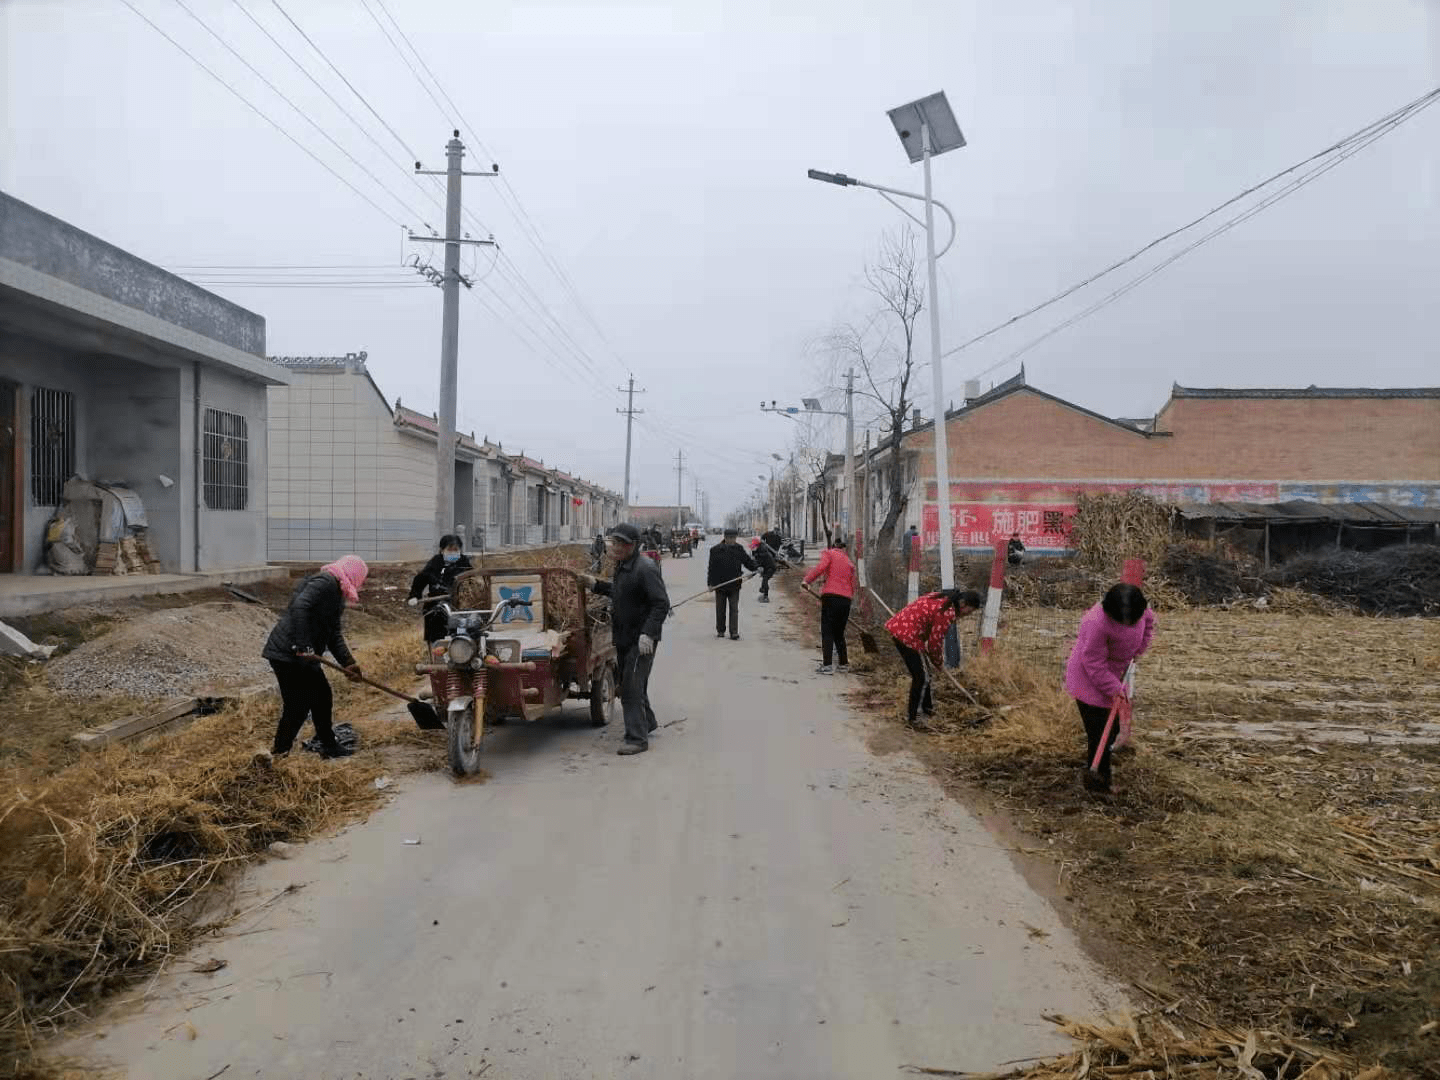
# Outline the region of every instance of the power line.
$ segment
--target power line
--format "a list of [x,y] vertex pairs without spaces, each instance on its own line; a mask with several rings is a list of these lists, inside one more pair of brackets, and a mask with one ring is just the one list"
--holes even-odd
[[[446,124],[457,123],[458,110],[407,35],[382,0],[375,0],[414,57],[414,62],[367,2],[361,0],[362,5],[389,45],[431,101]],[[499,256],[511,268],[508,273],[501,267],[501,272],[516,289],[517,296],[546,326],[549,332],[574,355],[576,361],[599,378],[599,370],[594,360],[564,325],[526,277],[520,267],[502,251]],[[449,114],[421,72],[422,68],[449,103],[456,115]],[[466,124],[466,128],[477,147],[493,159],[485,145]],[[465,215],[482,231],[490,231],[468,208]]]
[[393,199],[408,213],[415,214],[414,210],[385,184],[365,165],[356,158],[326,130],[312,119],[272,82],[191,9],[183,0],[173,1],[239,61],[298,115]]
[[[500,178],[501,191],[509,195],[509,200],[502,199],[521,228],[521,233],[534,248],[567,291],[573,303],[611,351],[617,364],[628,374],[629,368],[614,351],[603,330],[582,300],[569,276],[546,248],[542,235],[506,176],[502,174]],[[406,63],[445,119],[462,125],[477,147],[494,161],[496,156],[476,133],[474,127],[467,121],[430,66],[426,62],[388,8],[383,0],[375,0],[409,49],[454,113],[453,121],[431,92],[415,67]],[[386,34],[398,53],[399,46]]]
[[409,160],[413,161],[418,160],[419,156],[387,121],[378,112],[369,101],[353,84],[318,45],[290,15],[278,0],[270,0],[281,14],[331,69],[340,78],[356,97],[406,152]]
[[254,104],[157,24],[133,5],[130,0],[119,0],[130,10],[250,109],[254,113],[273,127],[318,164],[395,225],[404,228],[404,223],[386,210],[337,171],[262,110]]
[[[1014,361],[1058,333],[1108,306],[1196,249],[1215,239],[1316,180],[1329,171],[1377,141],[1407,119],[1414,113],[1398,119],[1302,175],[1279,190],[1178,251],[1113,292],[1032,340],[986,371]],[[1440,98],[1439,91],[1427,105]]]
[[390,157],[389,153],[364,125],[360,123],[320,81],[287,49],[283,43],[238,0],[231,0],[235,5],[290,61],[323,94],[378,151],[410,180],[418,190],[443,212],[444,206],[431,190],[426,188],[408,168]]
[[[482,279],[482,283],[497,301],[505,307],[512,317],[509,321],[495,310],[477,290],[469,290],[470,295],[501,325],[506,329],[537,358],[553,366],[568,378],[577,378],[583,383],[588,372],[571,366],[555,349],[528,327],[504,295],[499,293],[489,282]],[[596,386],[604,393],[609,393],[610,389],[597,382]],[[521,335],[520,328],[534,337],[533,341]]]
[[[1440,96],[1440,88],[1436,88],[1405,105],[1368,124],[1328,147],[1253,185],[1189,222],[1164,234],[1114,263],[1031,308],[1026,310],[946,351],[942,357],[953,355],[1064,299],[1077,291],[1132,262],[1159,245],[1190,229],[1277,180],[1372,134],[1377,128],[1384,127],[1383,135],[1435,102]],[[1010,361],[1008,357],[985,371],[992,370]]]
[[193,284],[213,288],[229,287],[244,288],[313,288],[336,289],[427,289],[435,287],[425,282],[396,282],[392,283],[358,282],[302,282],[248,281],[193,279],[188,279]]

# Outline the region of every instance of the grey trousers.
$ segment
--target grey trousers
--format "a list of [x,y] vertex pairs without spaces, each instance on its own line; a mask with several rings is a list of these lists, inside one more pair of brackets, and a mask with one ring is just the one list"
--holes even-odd
[[726,630],[726,613],[728,607],[729,621],[729,634],[738,636],[738,616],[741,585],[737,584],[715,589],[716,627],[717,634],[723,634]]
[[621,673],[620,694],[625,726],[624,742],[648,745],[648,738],[658,725],[648,698],[648,684],[654,661],[654,654],[646,656],[640,654],[638,646],[619,652],[617,657]]

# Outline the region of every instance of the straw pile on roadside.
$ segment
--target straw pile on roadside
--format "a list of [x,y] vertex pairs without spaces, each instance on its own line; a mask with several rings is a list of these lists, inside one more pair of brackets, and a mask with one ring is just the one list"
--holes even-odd
[[[271,765],[252,757],[273,735],[274,703],[262,697],[202,719],[185,730],[138,747],[119,745],[42,780],[12,785],[0,800],[0,1012],[0,1075],[38,1068],[33,1059],[37,1038],[78,1016],[104,993],[173,955],[206,929],[192,926],[196,901],[275,840],[300,839],[372,806],[378,797],[373,784],[382,762],[369,753],[335,763],[298,751]],[[408,719],[369,718],[378,709],[374,693],[337,681],[336,718],[362,730],[363,748],[420,740]],[[367,670],[382,679],[396,677],[416,659],[412,630],[366,650]]]
[[1073,522],[1072,541],[1076,551],[1076,560],[1082,566],[1105,575],[1116,575],[1126,558],[1142,558],[1152,565],[1157,564],[1171,542],[1171,510],[1138,490],[1122,493],[1078,494]]
[[1072,1080],[1095,1076],[1186,1077],[1196,1080],[1291,1080],[1302,1076],[1307,1080],[1378,1080],[1393,1074],[1379,1068],[1364,1070],[1353,1060],[1271,1031],[1236,1032],[1183,1018],[1173,1006],[1167,1009],[1094,1022],[1058,1016],[1045,1017],[1076,1044],[1074,1049],[1062,1055],[1024,1063],[1011,1070],[985,1074],[967,1073],[934,1066],[907,1065],[903,1071],[916,1075],[968,1078],[972,1080]]

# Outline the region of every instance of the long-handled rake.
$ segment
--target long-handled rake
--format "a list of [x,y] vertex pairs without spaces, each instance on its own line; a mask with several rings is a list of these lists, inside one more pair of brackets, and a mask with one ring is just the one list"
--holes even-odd
[[760,571],[752,571],[730,580],[708,588],[691,596],[685,598],[671,605],[670,610],[672,614],[675,609],[684,604],[711,593],[718,589],[744,582]]
[[[969,700],[972,705],[987,712],[975,696],[967,689],[959,681],[949,669],[943,667],[939,669],[944,673],[954,687]],[[895,613],[885,601],[873,588],[869,588],[870,595],[876,600],[889,616],[893,618]],[[922,651],[921,656],[928,672],[933,670],[933,665],[929,658]]]

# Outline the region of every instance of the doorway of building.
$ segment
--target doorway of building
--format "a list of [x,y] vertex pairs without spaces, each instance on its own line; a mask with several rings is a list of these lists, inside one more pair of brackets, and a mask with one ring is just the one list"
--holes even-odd
[[23,511],[19,480],[20,460],[18,404],[20,399],[17,385],[0,380],[0,573],[14,572],[20,555],[21,519]]

